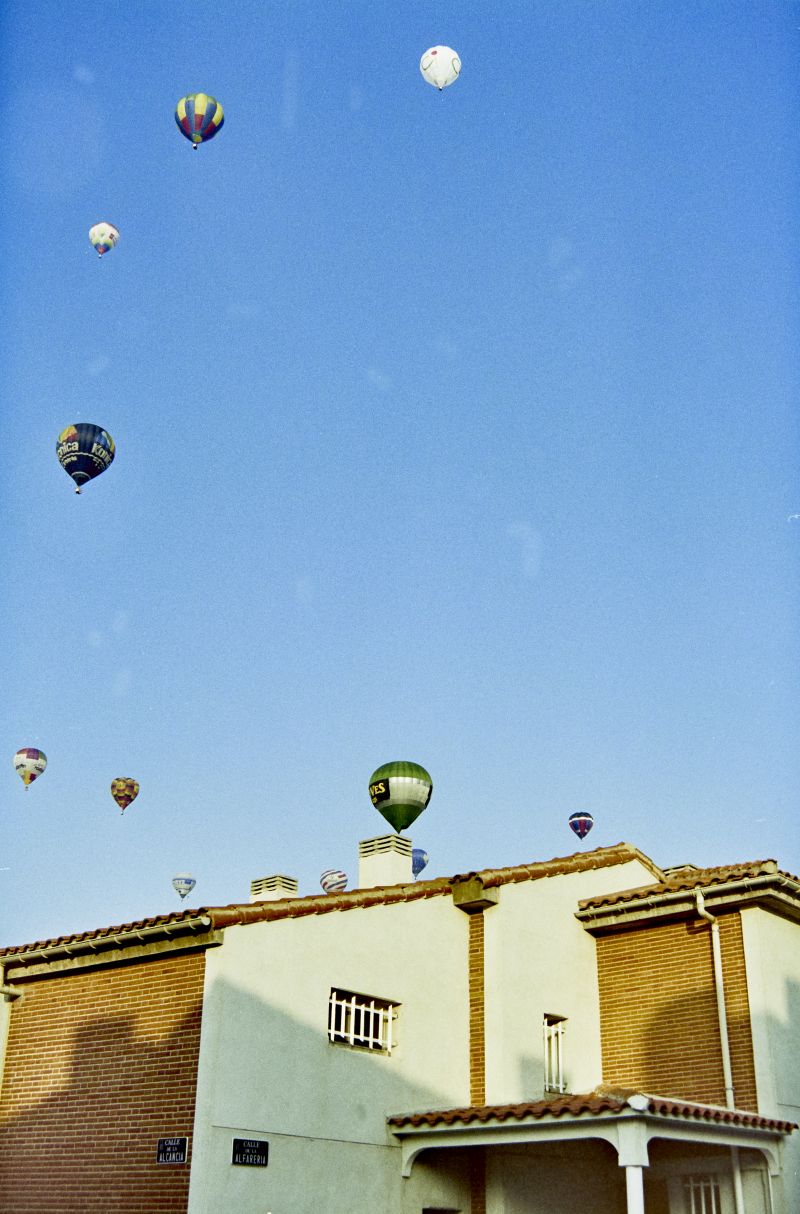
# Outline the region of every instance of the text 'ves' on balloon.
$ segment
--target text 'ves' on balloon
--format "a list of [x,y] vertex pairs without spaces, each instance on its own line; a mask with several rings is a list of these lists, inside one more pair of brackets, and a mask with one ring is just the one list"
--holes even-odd
[[412,824],[429,803],[433,787],[429,773],[421,765],[408,761],[395,761],[383,765],[374,771],[369,784],[369,792],[373,805],[398,833]]

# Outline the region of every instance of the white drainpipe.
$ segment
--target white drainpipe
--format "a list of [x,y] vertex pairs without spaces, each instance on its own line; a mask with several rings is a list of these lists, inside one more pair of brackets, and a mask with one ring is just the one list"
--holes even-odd
[[[733,1109],[735,1105],[723,980],[722,960],[718,920],[705,909],[703,893],[699,889],[696,893],[696,906],[698,915],[711,924],[713,967],[721,1047],[726,1106]],[[730,1147],[731,1153],[735,1210],[737,1214],[745,1214],[739,1154],[738,1148]]]

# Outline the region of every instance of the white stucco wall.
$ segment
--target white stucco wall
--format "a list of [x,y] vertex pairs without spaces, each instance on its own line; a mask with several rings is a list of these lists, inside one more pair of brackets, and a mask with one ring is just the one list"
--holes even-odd
[[[741,915],[755,1064],[758,1110],[764,1116],[800,1123],[800,925],[761,908],[748,908]],[[784,1208],[794,1214],[800,1210],[800,1131],[795,1131],[787,1140],[783,1150],[784,1174],[782,1184]]]
[[[399,1146],[386,1127],[387,1114],[469,1105],[468,917],[446,896],[228,928],[222,946],[208,951],[189,1214],[216,1214],[229,1209],[245,1214],[370,1214],[436,1207],[465,1208],[466,1152],[443,1168],[424,1155],[408,1180],[401,1180]],[[542,1097],[542,1013],[547,1010],[569,1016],[571,1087],[588,1091],[600,1078],[599,1020],[594,941],[573,917],[580,898],[650,882],[652,874],[636,860],[628,864],[501,887],[499,904],[486,912],[487,1099],[499,1103]],[[329,1043],[327,1033],[328,999],[332,986],[398,1002],[395,1051],[389,1056]],[[230,1157],[233,1136],[269,1140],[271,1161],[266,1169],[233,1167]]]
[[486,965],[486,1044],[487,1104],[543,1099],[544,1070],[542,1024],[545,1012],[566,1017],[564,1044],[566,1081],[570,1092],[581,1093],[592,1091],[602,1078],[596,943],[574,916],[580,899],[652,882],[652,874],[636,860],[626,865],[502,886],[498,906],[485,913]]
[[[215,1214],[224,1209],[318,1214],[324,1195],[326,1214],[339,1209],[348,1214],[400,1209],[401,1191],[420,1187],[400,1180],[399,1149],[385,1124],[388,1113],[468,1104],[467,920],[447,896],[428,900],[330,913],[227,929],[223,946],[208,952],[190,1207],[191,1214]],[[400,1005],[395,1029],[396,1047],[390,1056],[329,1043],[327,1036],[328,998],[332,986],[394,1000]],[[268,1169],[231,1168],[230,1147],[232,1136],[265,1137],[272,1145]],[[330,1181],[335,1175],[351,1180],[340,1208],[331,1196]],[[254,1188],[272,1203],[249,1205],[244,1194]]]

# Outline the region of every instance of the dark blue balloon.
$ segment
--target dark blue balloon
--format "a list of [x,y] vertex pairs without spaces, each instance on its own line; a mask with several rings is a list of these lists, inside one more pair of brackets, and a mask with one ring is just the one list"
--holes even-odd
[[420,874],[427,865],[429,861],[428,855],[422,848],[412,848],[412,871],[415,878]]
[[110,466],[115,454],[115,444],[108,432],[96,425],[89,423],[77,423],[66,428],[59,436],[57,442],[57,456],[63,468],[72,477],[77,487],[75,492],[80,493],[82,485],[100,474]]
[[583,840],[592,828],[594,823],[592,815],[586,812],[576,812],[569,816],[569,826],[581,841]]

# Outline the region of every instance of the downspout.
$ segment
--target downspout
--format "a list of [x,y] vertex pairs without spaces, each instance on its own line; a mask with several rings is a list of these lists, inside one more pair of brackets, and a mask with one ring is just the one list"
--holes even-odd
[[[726,1107],[731,1109],[735,1108],[734,1092],[723,981],[723,973],[719,926],[718,920],[706,910],[702,891],[696,890],[696,907],[698,915],[711,925],[713,968],[721,1048]],[[739,1154],[738,1147],[730,1147],[731,1156],[734,1194],[734,1202],[736,1214],[745,1214]]]

